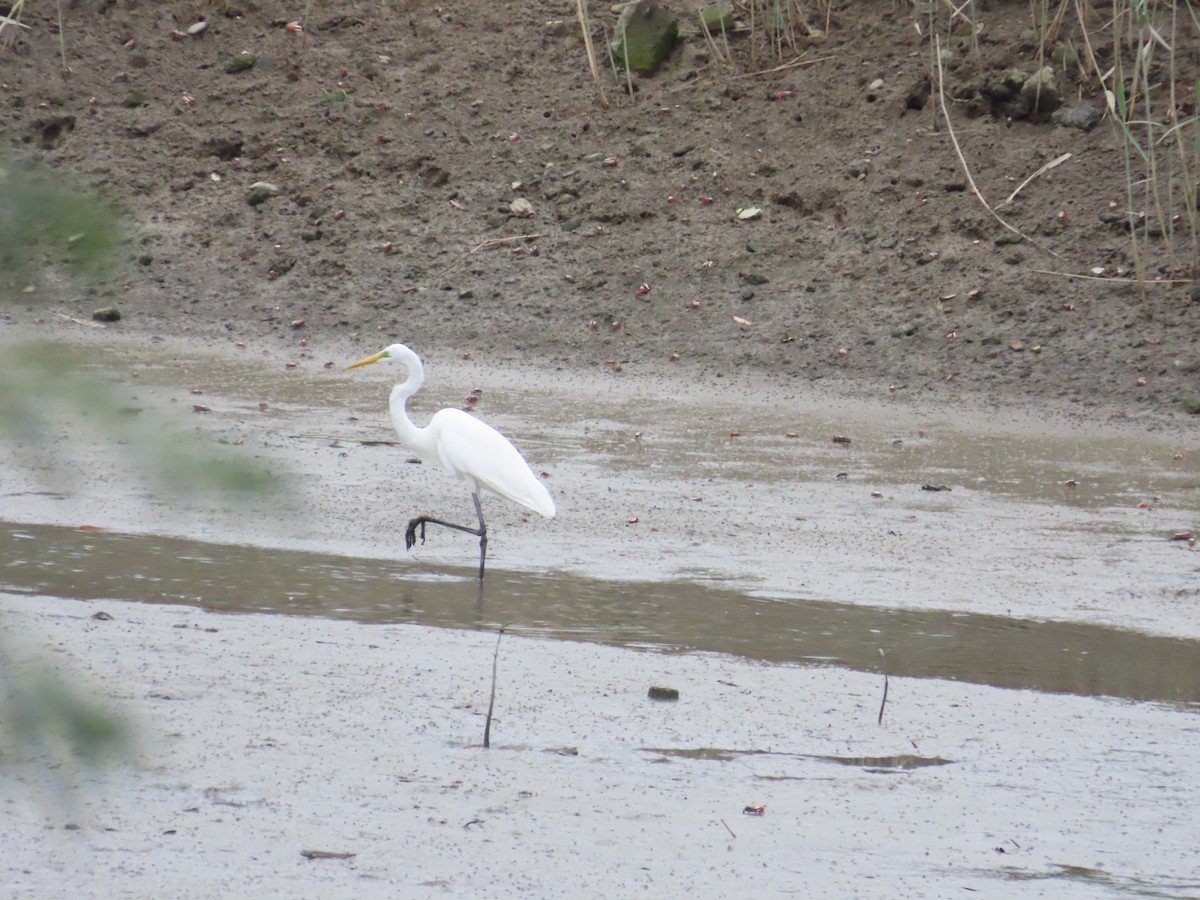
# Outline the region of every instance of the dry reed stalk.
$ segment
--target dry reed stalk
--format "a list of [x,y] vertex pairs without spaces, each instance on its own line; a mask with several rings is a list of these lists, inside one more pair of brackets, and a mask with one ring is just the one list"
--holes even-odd
[[992,217],[1006,229],[1038,249],[1060,259],[1060,255],[1038,243],[1002,218],[988,203],[979,189],[955,134],[945,101],[944,84],[944,74],[941,57],[940,37],[934,35],[937,66],[939,104],[949,137],[973,193],[976,198]]
[[1036,171],[1022,182],[1005,200],[998,204],[998,208],[1011,205],[1018,194],[1030,183],[1037,178],[1066,161],[1072,157],[1072,153],[1064,153],[1042,166]]
[[6,28],[15,28],[29,30],[29,26],[20,21],[24,0],[16,0],[10,8],[8,15],[0,15],[0,37],[2,37]]
[[581,28],[590,70],[597,88],[597,98],[601,107],[607,109],[609,105],[602,86],[601,78],[596,60],[593,43],[591,37],[586,5],[586,0],[577,0],[577,15]]

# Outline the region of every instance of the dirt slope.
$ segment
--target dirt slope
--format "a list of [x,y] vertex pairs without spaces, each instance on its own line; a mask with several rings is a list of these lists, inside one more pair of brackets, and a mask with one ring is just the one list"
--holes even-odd
[[[1126,205],[1122,158],[1109,121],[1088,131],[1007,117],[980,99],[1005,71],[1038,62],[1024,3],[982,4],[979,51],[948,35],[945,77],[955,132],[983,195],[995,206],[1043,165],[1069,153],[1070,158],[1030,182],[1002,215],[1031,240],[1016,244],[974,196],[945,129],[934,127],[928,28],[902,4],[835,4],[825,38],[774,54],[761,40],[735,38],[726,67],[696,31],[693,3],[682,4],[684,42],[661,72],[638,80],[635,98],[607,86],[608,108],[599,106],[573,10],[559,4],[317,2],[303,34],[287,30],[302,3],[93,2],[68,9],[64,81],[52,4],[30,4],[26,30],[0,57],[0,125],[8,148],[100,188],[131,214],[130,237],[116,279],[85,294],[46,283],[38,296],[54,310],[80,315],[115,301],[125,328],[200,335],[321,353],[402,339],[422,350],[569,365],[624,378],[677,365],[686,375],[756,366],[790,379],[829,380],[872,394],[1022,401],[1064,400],[1095,408],[1089,415],[1182,416],[1186,398],[1200,392],[1200,305],[1190,283],[1151,287],[1145,301],[1129,283],[1064,277],[1103,267],[1105,277],[1132,269],[1129,234],[1100,217]],[[1104,105],[1077,68],[1057,67],[1065,102]],[[605,6],[591,10],[598,42],[617,17]],[[1171,277],[1165,246],[1155,245],[1149,274]],[[254,67],[230,74],[225,64],[243,49],[256,55]],[[255,206],[247,201],[257,181],[279,188]],[[175,36],[203,17],[208,26],[199,37]],[[510,211],[518,197],[533,207],[527,218]],[[751,221],[736,217],[747,206],[763,210]]]

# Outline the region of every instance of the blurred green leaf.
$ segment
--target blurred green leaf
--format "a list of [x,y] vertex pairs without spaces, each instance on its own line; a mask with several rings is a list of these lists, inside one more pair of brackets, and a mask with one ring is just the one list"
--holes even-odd
[[72,776],[79,768],[98,769],[111,762],[129,758],[136,741],[132,729],[113,709],[85,693],[75,681],[63,681],[38,660],[16,662],[6,647],[0,644],[0,757],[11,763],[27,759],[54,772],[61,788],[71,788]]
[[167,422],[153,409],[132,408],[118,386],[96,376],[92,360],[80,348],[38,343],[8,348],[0,359],[0,437],[18,461],[43,470],[49,465],[59,483],[88,472],[88,454],[107,453],[146,481],[148,490],[177,499],[215,492],[257,492],[276,486],[277,478],[262,467],[240,457],[231,448]]
[[0,271],[6,279],[15,275],[24,279],[46,264],[65,263],[81,276],[103,274],[114,265],[122,234],[116,210],[63,179],[63,175],[29,161],[16,161],[0,155]]

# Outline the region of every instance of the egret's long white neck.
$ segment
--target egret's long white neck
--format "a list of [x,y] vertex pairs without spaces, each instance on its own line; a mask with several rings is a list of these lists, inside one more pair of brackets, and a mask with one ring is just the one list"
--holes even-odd
[[394,428],[403,442],[423,457],[435,453],[433,437],[428,433],[428,429],[419,427],[412,421],[407,410],[407,400],[419,390],[423,383],[424,375],[422,363],[416,353],[403,345],[390,348],[396,361],[405,366],[407,373],[405,380],[395,385],[390,394],[389,409]]

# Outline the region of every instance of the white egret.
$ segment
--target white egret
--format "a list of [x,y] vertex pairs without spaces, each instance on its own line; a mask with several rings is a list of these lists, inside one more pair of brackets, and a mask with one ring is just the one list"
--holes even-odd
[[422,515],[409,521],[405,535],[406,549],[416,544],[418,528],[424,544],[426,524],[435,524],[476,535],[480,538],[479,579],[483,580],[487,543],[487,531],[480,500],[481,489],[485,488],[548,518],[555,517],[555,507],[550,494],[512,443],[499,432],[479,419],[460,409],[448,408],[438,411],[424,428],[417,426],[409,416],[406,403],[422,386],[425,371],[418,355],[406,345],[398,343],[345,367],[349,369],[383,361],[400,363],[407,368],[407,378],[393,387],[389,402],[391,420],[402,442],[425,460],[438,460],[449,473],[468,483],[479,522],[477,529]]

